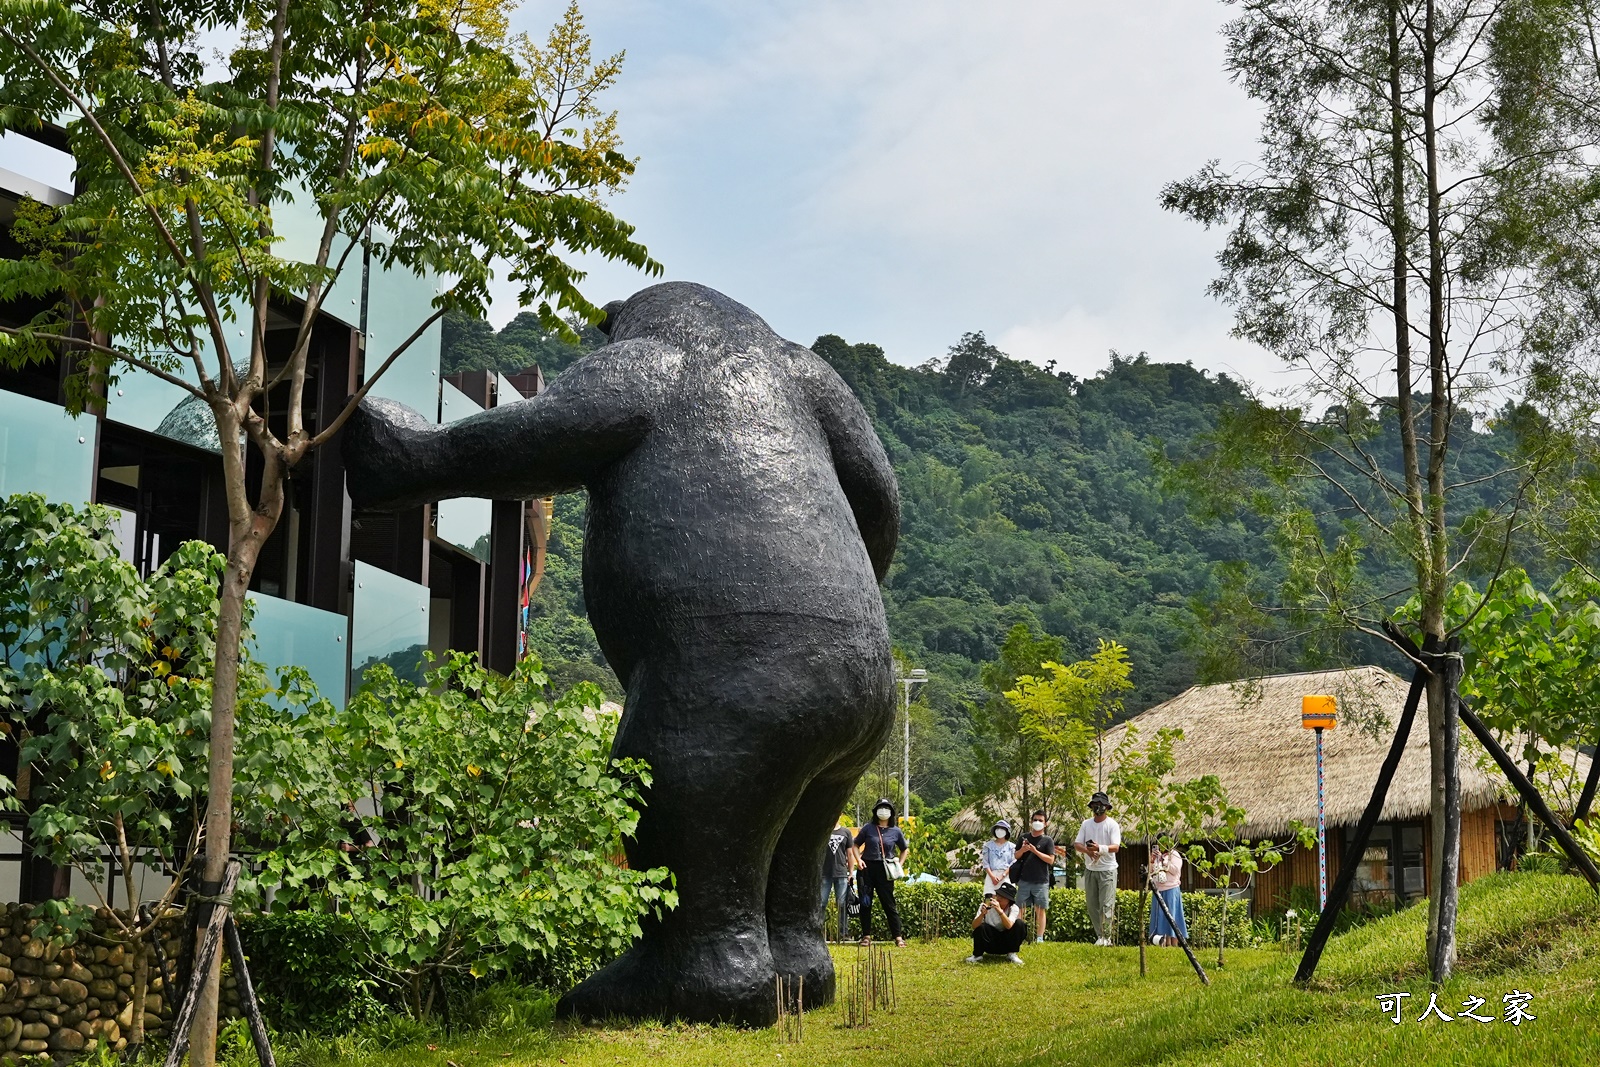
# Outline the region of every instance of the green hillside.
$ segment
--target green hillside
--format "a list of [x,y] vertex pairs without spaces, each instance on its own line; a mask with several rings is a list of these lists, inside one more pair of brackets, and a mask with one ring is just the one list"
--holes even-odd
[[[1136,686],[1126,702],[1130,713],[1171,697],[1198,680],[1192,604],[1211,587],[1217,562],[1245,560],[1271,571],[1274,553],[1262,529],[1236,519],[1200,520],[1188,500],[1163,490],[1157,455],[1184,456],[1195,437],[1216,427],[1220,414],[1245,399],[1239,383],[1189,366],[1113,355],[1109,368],[1086,380],[1005,357],[978,333],[966,334],[943,358],[913,368],[891,363],[880,347],[823,335],[811,346],[852,386],[873,418],[901,480],[903,538],[883,593],[896,649],[932,676],[917,713],[912,775],[917,794],[931,805],[981,785],[981,708],[992,697],[980,678],[981,666],[996,659],[1007,634],[1018,624],[1061,638],[1064,657],[1082,658],[1104,637],[1129,647]],[[616,691],[585,621],[580,582],[583,500],[575,495],[559,501],[547,575],[537,597],[534,648],[542,649],[559,678],[592,677]],[[446,370],[488,366],[508,370],[541,361],[550,376],[582,354],[522,316],[497,334],[481,323],[452,323],[446,332]],[[1463,450],[1469,474],[1488,449]]]

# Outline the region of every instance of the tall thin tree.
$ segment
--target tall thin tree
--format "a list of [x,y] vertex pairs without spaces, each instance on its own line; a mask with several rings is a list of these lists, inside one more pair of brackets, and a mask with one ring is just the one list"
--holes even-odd
[[[1265,472],[1267,490],[1251,498],[1272,515],[1288,570],[1281,601],[1303,626],[1297,636],[1319,655],[1348,657],[1351,634],[1387,643],[1382,624],[1408,601],[1411,624],[1443,646],[1455,623],[1446,616],[1448,587],[1460,567],[1481,569],[1492,584],[1525,521],[1524,500],[1545,467],[1537,453],[1461,459],[1472,417],[1522,395],[1513,373],[1519,322],[1532,291],[1512,256],[1491,263],[1481,252],[1497,208],[1497,177],[1516,161],[1489,145],[1484,124],[1497,96],[1487,46],[1504,5],[1487,0],[1236,0],[1241,13],[1226,26],[1228,71],[1263,109],[1258,163],[1229,173],[1215,162],[1163,190],[1162,205],[1210,226],[1230,226],[1211,292],[1237,310],[1236,334],[1278,353],[1296,369],[1298,383],[1232,417],[1209,451],[1187,464],[1195,484],[1237,488],[1237,477],[1217,477],[1226,466]],[[1429,968],[1436,982],[1453,969],[1460,839],[1458,657],[1446,653],[1427,663],[1432,802]]]
[[[24,202],[12,231],[24,253],[0,264],[0,299],[43,298],[46,309],[22,327],[0,329],[0,361],[14,363],[68,355],[78,369],[70,396],[80,408],[108,378],[136,367],[194,396],[213,414],[220,444],[230,533],[216,640],[204,878],[218,884],[228,857],[237,670],[244,602],[261,550],[285,510],[287,473],[332,439],[367,391],[449,309],[483,312],[496,269],[505,272],[550,328],[564,332],[563,310],[595,321],[601,312],[580,291],[574,256],[592,253],[656,272],[659,268],[603,202],[634,170],[620,150],[615,115],[601,110],[597,98],[617,76],[622,56],[595,61],[575,2],[543,43],[509,33],[510,0],[333,0],[329,2],[173,0],[0,0],[0,130],[63,124],[76,165],[77,195],[57,210]],[[311,413],[306,394],[312,339],[330,292],[369,258],[374,271],[396,267],[445,279],[447,286],[406,337],[387,351],[367,351],[365,381],[341,410]],[[211,971],[195,1022],[190,1062],[207,1067],[213,1063],[218,973]],[[279,225],[290,210],[311,212],[319,238],[309,260],[290,257]],[[279,313],[295,323],[288,348],[268,343],[269,317]],[[229,54],[208,59],[202,41],[229,41]],[[247,479],[246,446],[259,455],[261,477]]]

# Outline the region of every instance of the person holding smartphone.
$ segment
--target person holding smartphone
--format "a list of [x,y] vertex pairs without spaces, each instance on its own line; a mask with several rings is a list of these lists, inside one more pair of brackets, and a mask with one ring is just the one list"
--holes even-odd
[[1029,831],[1016,846],[1012,877],[1017,889],[1017,904],[1022,907],[1032,907],[1036,942],[1044,942],[1049,902],[1050,883],[1056,852],[1055,841],[1044,832],[1047,825],[1046,812],[1041,808],[1033,813],[1029,825]]
[[984,843],[981,849],[979,870],[983,873],[985,897],[994,894],[1002,883],[1009,880],[1009,871],[1016,858],[1016,846],[1009,840],[1011,827],[1006,819],[996,821],[992,829],[992,838]]
[[1108,815],[1112,806],[1106,793],[1096,791],[1090,801],[1092,817],[1083,821],[1074,848],[1085,857],[1085,881],[1086,903],[1098,946],[1107,947],[1112,946],[1115,930],[1115,907],[1118,864],[1117,857],[1121,844],[1121,832],[1119,823]]
[[981,962],[985,955],[1003,955],[1013,964],[1020,965],[1024,962],[1018,953],[1027,934],[1027,929],[1016,901],[1017,887],[1006,880],[998,887],[993,895],[987,896],[972,922],[973,949],[966,962],[973,963]]

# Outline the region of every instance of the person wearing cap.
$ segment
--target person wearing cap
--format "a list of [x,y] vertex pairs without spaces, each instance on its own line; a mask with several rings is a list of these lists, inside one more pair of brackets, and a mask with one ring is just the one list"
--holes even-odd
[[1021,911],[1016,902],[1017,887],[1008,881],[1003,881],[992,896],[986,898],[972,922],[973,949],[966,962],[973,963],[981,962],[985,955],[1004,955],[1013,964],[1021,965],[1023,961],[1018,953],[1027,933],[1027,928],[1021,917]]
[[980,868],[983,873],[984,893],[986,897],[995,893],[999,886],[1008,880],[1008,873],[1016,858],[1016,845],[1010,840],[1011,828],[1008,820],[1000,819],[993,825],[991,839],[983,843],[980,856]]
[[1115,928],[1115,905],[1117,874],[1117,857],[1121,844],[1120,824],[1108,816],[1112,806],[1106,793],[1096,791],[1090,801],[1092,817],[1083,821],[1074,846],[1075,850],[1085,857],[1085,887],[1087,908],[1098,946],[1110,946]]
[[880,899],[889,931],[900,948],[905,944],[894,893],[894,880],[885,861],[891,858],[898,861],[909,848],[909,843],[898,826],[895,808],[889,798],[880,798],[874,806],[874,821],[862,827],[854,839],[859,851],[861,869],[858,878],[859,912],[863,944],[870,943],[872,929],[871,908],[874,895]]

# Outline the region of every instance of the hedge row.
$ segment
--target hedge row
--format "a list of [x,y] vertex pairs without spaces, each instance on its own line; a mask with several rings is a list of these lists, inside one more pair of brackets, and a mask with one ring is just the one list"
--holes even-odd
[[[907,883],[897,886],[896,897],[906,938],[923,937],[926,922],[936,923],[936,936],[966,937],[983,896],[980,883]],[[1073,888],[1053,889],[1046,936],[1048,941],[1092,943],[1095,939],[1088,916],[1084,891]],[[1185,917],[1193,945],[1213,948],[1217,942],[1222,906],[1219,896],[1201,893],[1186,893],[1182,896]],[[1117,944],[1136,944],[1139,936],[1139,893],[1122,889],[1117,894],[1116,914]],[[1238,946],[1252,944],[1253,930],[1247,902],[1233,901],[1228,906],[1227,945]],[[826,930],[837,929],[837,913],[830,902]],[[874,924],[880,936],[885,931],[882,914],[875,903]],[[852,933],[860,931],[857,923],[852,920]],[[1154,906],[1146,893],[1146,907]]]

